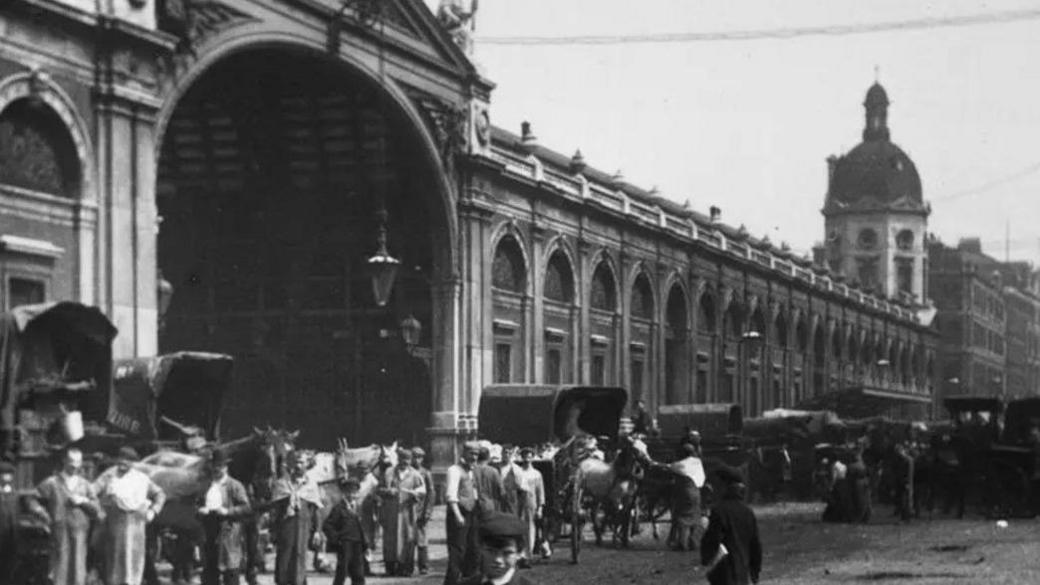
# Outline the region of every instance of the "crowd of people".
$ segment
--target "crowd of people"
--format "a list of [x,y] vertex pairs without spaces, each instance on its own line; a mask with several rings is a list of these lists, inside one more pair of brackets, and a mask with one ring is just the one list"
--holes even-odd
[[[340,497],[330,501],[326,489],[310,479],[306,460],[291,450],[286,457],[284,474],[274,481],[268,500],[254,501],[251,490],[229,474],[229,458],[217,450],[207,459],[205,485],[193,505],[203,535],[197,552],[190,546],[188,566],[176,566],[173,579],[192,583],[192,556],[200,557],[202,585],[238,585],[244,574],[251,583],[256,577],[247,572],[252,544],[247,537],[247,523],[266,511],[275,552],[274,579],[275,585],[304,585],[314,552],[335,552],[336,564],[333,585],[362,584],[373,574],[372,559],[379,543],[386,576],[426,575],[429,571],[429,530],[436,494],[422,448],[398,449],[395,464],[361,468],[338,480]],[[553,449],[540,446],[519,448],[474,441],[465,443],[460,460],[448,468],[444,487],[447,557],[444,585],[479,583],[524,584],[533,580],[521,572],[551,557],[552,550],[542,528],[547,502],[546,481],[534,464],[536,458],[551,457]],[[36,487],[29,510],[47,526],[50,540],[49,575],[53,585],[88,585],[88,568],[106,585],[140,585],[146,577],[146,529],[162,510],[168,496],[147,474],[134,467],[139,455],[131,448],[121,449],[112,466],[90,481],[83,472],[83,454],[77,448],[64,449],[59,469]],[[674,522],[669,541],[676,550],[699,550],[708,565],[721,554],[742,562],[757,577],[760,552],[752,517],[732,503],[718,508],[707,523],[702,517],[700,490],[706,482],[696,433],[691,433],[682,444],[684,456],[668,466],[683,484],[671,502]],[[0,462],[0,582],[11,582],[18,551],[16,530],[20,501],[13,489],[14,467]],[[589,437],[582,456],[603,458],[603,450]],[[743,499],[736,487],[723,495],[732,499]],[[739,474],[730,474],[734,486],[743,481]]]

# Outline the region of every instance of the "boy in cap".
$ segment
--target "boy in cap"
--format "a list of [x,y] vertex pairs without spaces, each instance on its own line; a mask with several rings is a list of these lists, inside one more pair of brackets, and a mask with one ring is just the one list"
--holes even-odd
[[413,457],[413,467],[423,480],[426,492],[419,502],[416,515],[416,530],[417,567],[420,575],[427,575],[429,568],[428,543],[427,526],[431,518],[435,501],[435,495],[432,474],[423,464],[426,453],[419,447],[414,447],[412,451]]
[[518,564],[522,568],[529,568],[532,561],[538,533],[538,527],[541,522],[545,501],[544,482],[541,472],[533,467],[534,451],[531,447],[524,447],[520,452],[522,461],[519,474],[521,500],[519,504],[520,512],[519,516],[525,525],[526,530],[524,535],[522,556]]
[[526,528],[516,515],[502,512],[491,512],[482,518],[480,530],[480,574],[465,581],[465,585],[533,585],[533,582],[517,572],[517,564]]
[[364,585],[365,581],[364,558],[366,545],[365,534],[359,513],[360,508],[358,497],[361,482],[353,478],[346,478],[341,481],[343,498],[332,510],[321,527],[325,535],[337,554],[337,563],[333,585],[343,585],[348,575],[352,585]]
[[701,541],[701,563],[709,568],[707,574],[710,585],[745,585],[758,582],[762,561],[762,549],[756,519],[753,511],[743,502],[747,490],[740,471],[724,465],[716,474],[724,485],[721,501],[712,510],[708,527]]

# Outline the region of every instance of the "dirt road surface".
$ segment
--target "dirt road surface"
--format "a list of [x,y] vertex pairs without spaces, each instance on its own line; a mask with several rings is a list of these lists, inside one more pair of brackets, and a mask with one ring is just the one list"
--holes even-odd
[[[1011,520],[1005,529],[979,517],[957,520],[938,516],[902,524],[891,516],[891,508],[880,507],[869,525],[850,526],[820,523],[820,504],[779,504],[756,507],[766,553],[761,583],[812,585],[842,583],[865,583],[929,585],[936,584],[1040,584],[1040,520]],[[561,543],[551,560],[524,573],[528,577],[545,584],[564,583],[582,585],[707,583],[695,553],[666,552],[663,541],[654,541],[645,529],[629,549],[599,548],[592,543],[592,533],[588,530],[579,565],[569,564],[569,549]],[[431,546],[433,565],[430,575],[408,579],[381,577],[382,567],[378,561],[374,567],[377,575],[367,581],[379,585],[442,583],[446,552],[443,537],[443,508],[439,508],[431,533],[437,537]],[[332,576],[314,573],[308,579],[309,585],[330,585]],[[271,575],[263,575],[261,585],[273,584]],[[662,536],[667,533],[667,526],[662,526]]]

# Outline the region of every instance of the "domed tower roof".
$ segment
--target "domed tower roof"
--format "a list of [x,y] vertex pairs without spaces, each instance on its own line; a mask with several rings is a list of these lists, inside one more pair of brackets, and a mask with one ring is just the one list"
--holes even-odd
[[845,155],[831,160],[830,182],[824,209],[824,214],[863,210],[892,209],[927,212],[922,197],[921,181],[913,161],[896,145],[890,141],[890,133],[887,123],[887,109],[890,103],[886,92],[880,84],[876,83],[868,89],[864,103],[866,123],[863,132],[863,141]]

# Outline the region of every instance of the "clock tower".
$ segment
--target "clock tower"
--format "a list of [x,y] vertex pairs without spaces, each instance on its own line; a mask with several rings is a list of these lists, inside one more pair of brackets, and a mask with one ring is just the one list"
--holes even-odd
[[868,89],[864,103],[865,121],[861,143],[843,156],[828,157],[828,189],[822,213],[825,219],[824,260],[831,270],[843,275],[862,289],[921,305],[926,297],[927,252],[925,238],[930,207],[923,199],[920,179],[913,161],[897,146],[891,142],[887,116],[890,103],[883,87],[876,83]]

